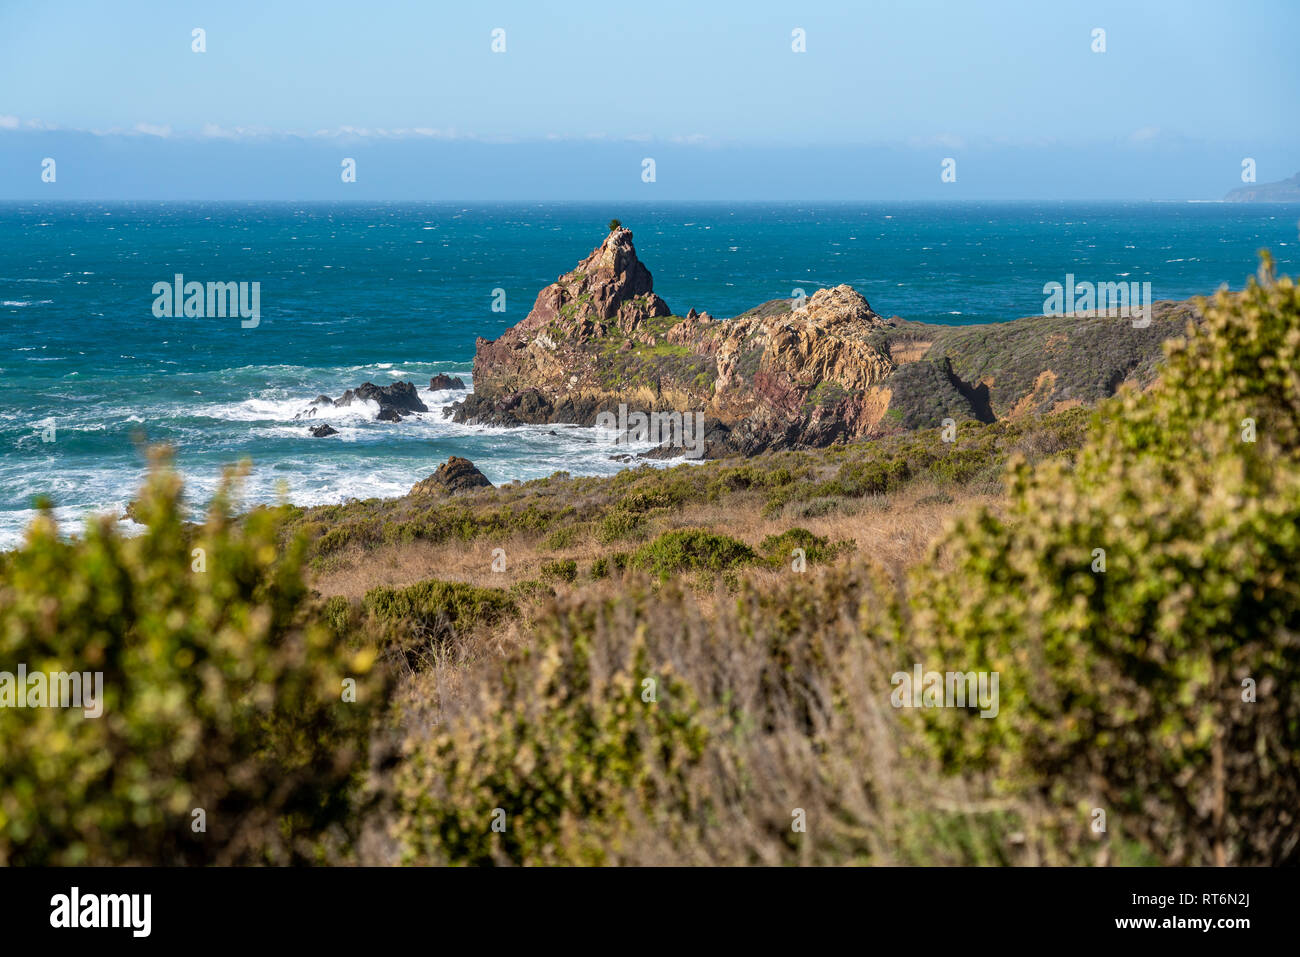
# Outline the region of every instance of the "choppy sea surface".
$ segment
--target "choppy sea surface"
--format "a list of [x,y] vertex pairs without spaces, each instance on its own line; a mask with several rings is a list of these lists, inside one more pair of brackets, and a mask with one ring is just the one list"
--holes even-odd
[[[435,372],[469,377],[476,337],[494,338],[526,315],[538,291],[573,266],[601,241],[612,216],[629,226],[659,293],[678,315],[694,307],[727,317],[770,299],[845,282],[859,289],[878,313],[931,322],[997,322],[1042,312],[1045,282],[1075,280],[1152,283],[1153,297],[1175,299],[1243,285],[1262,246],[1272,250],[1282,272],[1297,272],[1299,207],[1293,205],[1012,203],[924,204],[307,204],[129,203],[0,204],[0,549],[19,543],[38,496],[48,496],[70,528],[95,511],[120,514],[145,472],[140,443],[170,442],[187,481],[187,499],[199,513],[227,464],[251,459],[245,503],[287,500],[305,505],[402,494],[453,453],[470,458],[496,483],[554,473],[609,474],[627,466],[589,430],[564,426],[506,429],[460,426],[443,419],[440,410],[465,393],[425,391]],[[179,273],[189,282],[260,282],[260,323],[245,329],[238,318],[156,318],[153,287]],[[318,394],[399,380],[414,381],[431,412],[397,424],[376,422],[374,406],[322,411],[341,436],[316,440],[295,417]]]

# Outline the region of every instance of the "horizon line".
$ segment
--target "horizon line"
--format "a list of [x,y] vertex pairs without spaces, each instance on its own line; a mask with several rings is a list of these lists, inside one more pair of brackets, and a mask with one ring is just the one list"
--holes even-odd
[[378,203],[426,204],[511,205],[518,204],[592,206],[611,204],[651,206],[690,205],[726,205],[825,204],[972,205],[999,203],[1187,204],[1214,204],[1248,206],[1300,206],[1300,200],[1257,200],[1233,202],[1223,198],[1186,197],[1182,198],[1006,197],[938,199],[916,198],[823,198],[653,199],[550,199],[528,198],[491,199],[481,198],[437,198],[421,199],[390,197],[376,197],[360,199],[225,197],[118,197],[108,198],[87,196],[43,199],[0,197],[2,204],[133,203],[249,203],[291,205],[329,204],[334,205],[372,205]]

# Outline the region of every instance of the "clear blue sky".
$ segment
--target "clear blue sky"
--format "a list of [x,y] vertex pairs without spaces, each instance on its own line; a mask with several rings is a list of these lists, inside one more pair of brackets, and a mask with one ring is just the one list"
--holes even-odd
[[[857,2],[584,2],[288,2],[148,0],[120,3],[61,0],[0,0],[0,175],[15,164],[13,134],[44,130],[136,140],[124,148],[168,162],[164,139],[257,144],[289,133],[333,145],[343,139],[381,144],[396,158],[413,143],[532,143],[543,166],[548,143],[577,141],[645,151],[655,146],[761,151],[853,146],[910,151],[929,179],[942,155],[990,157],[1000,194],[1015,194],[1017,150],[1033,150],[1038,164],[1084,151],[1128,150],[1148,193],[1171,155],[1208,155],[1206,196],[1229,189],[1239,156],[1260,158],[1260,180],[1280,179],[1300,169],[1295,115],[1300,96],[1300,0],[985,0],[861,0]],[[507,53],[491,53],[491,30],[505,28]],[[191,52],[193,27],[206,29],[207,53]],[[806,30],[807,53],[791,52],[791,30]],[[1106,29],[1106,53],[1093,53],[1091,32]],[[76,156],[92,147],[49,139]]]

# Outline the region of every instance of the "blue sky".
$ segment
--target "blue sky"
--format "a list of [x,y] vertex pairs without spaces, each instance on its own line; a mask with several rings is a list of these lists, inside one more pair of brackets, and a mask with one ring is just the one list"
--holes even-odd
[[[646,195],[639,161],[653,155],[662,198],[940,198],[1216,198],[1235,186],[1242,157],[1257,159],[1260,181],[1280,179],[1300,170],[1300,135],[1294,121],[1300,85],[1294,39],[1300,32],[1298,0],[1130,0],[1126,2],[914,0],[598,3],[288,2],[79,2],[4,0],[0,4],[0,196],[247,198],[331,198],[340,156],[358,158],[355,198],[597,198]],[[33,151],[61,159],[56,185],[31,176]],[[939,162],[957,158],[957,183],[940,183]],[[194,27],[206,30],[206,53],[190,49]],[[806,33],[806,53],[791,51],[793,29]],[[505,29],[505,53],[490,50],[495,28]],[[1106,52],[1092,51],[1094,28],[1105,29]]]

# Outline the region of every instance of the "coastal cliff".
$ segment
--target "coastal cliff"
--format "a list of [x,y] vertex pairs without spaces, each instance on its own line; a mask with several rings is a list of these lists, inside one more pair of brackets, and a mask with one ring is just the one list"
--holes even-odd
[[1152,380],[1164,340],[1181,332],[1196,310],[1188,303],[1155,303],[1150,324],[1142,328],[1120,317],[1033,317],[992,325],[942,326],[881,317],[851,285],[820,289],[804,300],[773,300],[725,321],[692,309],[680,317],[654,292],[651,271],[638,259],[631,230],[619,227],[571,271],[541,291],[527,317],[496,340],[477,339],[473,392],[452,413],[458,422],[503,425],[558,423],[595,424],[598,413],[618,410],[700,412],[706,421],[706,457],[811,447],[939,425],[943,419],[990,421],[1089,404],[1110,395],[1126,380],[1143,387]]

